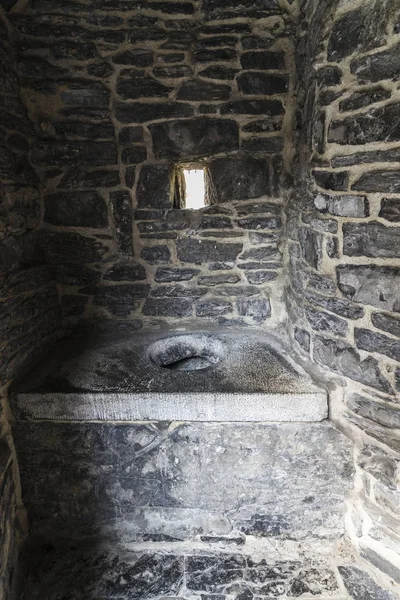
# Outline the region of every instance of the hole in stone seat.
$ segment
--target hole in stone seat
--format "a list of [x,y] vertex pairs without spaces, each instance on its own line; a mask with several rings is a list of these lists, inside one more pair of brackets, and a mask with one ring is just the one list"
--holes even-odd
[[156,366],[168,369],[188,372],[202,370],[212,367],[219,362],[222,352],[222,347],[219,341],[207,335],[183,335],[159,340],[152,345],[149,350],[149,355],[150,359]]

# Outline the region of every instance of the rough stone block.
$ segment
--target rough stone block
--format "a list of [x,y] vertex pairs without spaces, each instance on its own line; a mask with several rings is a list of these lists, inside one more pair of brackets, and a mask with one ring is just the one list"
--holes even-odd
[[133,102],[128,103],[117,103],[115,106],[115,113],[116,119],[122,123],[132,124],[133,123],[142,123],[161,119],[191,117],[194,112],[193,107],[187,104],[179,102],[147,103]]
[[154,246],[143,248],[141,252],[141,258],[151,264],[162,264],[170,262],[171,256],[168,246],[158,245]]
[[352,185],[352,189],[369,192],[388,193],[400,193],[400,175],[398,170],[394,170],[390,171],[386,170],[379,170],[377,171],[371,171],[364,174]]
[[313,170],[312,173],[318,186],[328,190],[341,191],[346,191],[348,187],[348,171],[331,171]]
[[340,289],[345,296],[354,302],[358,302],[367,305],[371,305],[383,310],[400,312],[399,290],[400,288],[400,269],[394,267],[390,267],[374,265],[342,265],[337,268],[337,276]]
[[339,103],[339,108],[340,112],[356,110],[387,99],[391,97],[391,92],[380,87],[377,88],[359,91],[352,94],[350,97],[343,100]]
[[193,120],[171,121],[150,125],[149,127],[153,140],[153,147],[156,158],[163,158],[189,160],[218,153],[237,150],[239,145],[239,131],[238,124],[230,120],[205,118],[198,118]]
[[359,145],[374,142],[391,142],[400,140],[400,103],[393,103],[380,108],[371,109],[367,112],[351,116],[341,120],[333,121],[329,129],[328,136],[328,141],[339,144],[350,145]]
[[221,65],[212,65],[201,71],[199,75],[204,78],[223,80],[233,80],[238,72],[238,70],[233,68]]
[[307,319],[314,330],[338,335],[339,336],[346,336],[348,329],[347,321],[323,311],[306,308],[306,313]]
[[358,218],[368,216],[369,212],[368,202],[365,196],[346,195],[338,196],[331,196],[324,194],[318,194],[315,199],[314,202],[315,207],[321,212],[327,212],[335,216],[348,217],[353,217]]
[[318,84],[322,87],[327,87],[336,86],[341,84],[342,75],[343,75],[342,71],[339,67],[333,66],[327,66],[318,70],[317,77]]
[[98,287],[94,296],[93,301],[95,305],[99,305],[104,307],[112,314],[116,316],[127,316],[140,305],[140,302],[143,297],[146,297],[150,289],[150,285],[140,284],[125,284],[121,285],[111,285]]
[[196,316],[203,317],[212,317],[221,315],[225,315],[233,311],[233,307],[232,303],[224,300],[217,299],[213,300],[200,301],[196,306]]
[[399,78],[400,66],[400,44],[398,44],[391,48],[391,49],[358,58],[352,61],[350,66],[352,74],[356,75],[359,80],[363,82],[377,82],[385,79],[396,80]]
[[275,70],[285,70],[285,59],[283,51],[278,52],[266,51],[251,51],[243,53],[241,60],[242,69],[258,69],[262,71]]
[[347,223],[343,225],[343,250],[345,255],[352,256],[383,257],[393,258],[400,257],[400,248],[398,244],[400,237],[400,229],[393,227],[388,227],[378,222],[370,222],[366,223]]
[[242,251],[243,245],[238,243],[230,243],[216,242],[191,238],[183,239],[177,241],[177,249],[178,259],[183,262],[189,263],[200,264],[211,261],[235,261],[238,256]]
[[117,82],[116,91],[124,100],[130,100],[150,97],[151,98],[163,98],[167,97],[171,91],[171,87],[170,89],[151,77],[145,75],[141,76],[137,76],[128,78],[120,77]]
[[191,299],[175,297],[176,298],[150,298],[146,300],[142,311],[143,315],[150,316],[175,317],[188,317],[192,316],[193,308],[193,304]]
[[284,115],[285,110],[281,101],[280,100],[258,99],[246,99],[244,100],[237,100],[222,105],[220,111],[222,115],[227,114],[249,115],[272,116]]
[[67,166],[109,166],[118,164],[118,154],[115,144],[110,142],[101,142],[85,141],[67,142],[39,141],[34,144],[32,151],[32,163],[37,166],[41,167],[60,166],[62,167]]
[[237,78],[238,88],[242,93],[252,95],[273,95],[286,93],[288,89],[288,77],[286,76],[269,74],[262,71],[259,72],[255,71],[241,73]]
[[133,221],[132,217],[133,213],[132,204],[132,200],[129,192],[121,191],[117,191],[110,194],[110,198],[116,232],[117,249],[123,254],[132,255],[133,253],[133,243],[132,239],[133,233]]
[[146,271],[143,265],[136,263],[128,263],[126,264],[118,264],[114,265],[108,269],[103,275],[103,280],[108,281],[131,281],[146,280]]
[[88,171],[77,168],[66,171],[57,187],[59,189],[64,189],[68,190],[73,189],[89,189],[96,190],[100,188],[112,188],[120,186],[120,177],[119,170],[108,170]]
[[116,55],[112,56],[112,61],[116,64],[131,66],[141,67],[142,68],[150,66],[153,64],[153,51],[143,48],[143,49],[134,49],[121,52]]
[[54,232],[44,230],[39,233],[37,240],[39,248],[42,251],[46,261],[52,264],[82,264],[96,262],[100,261],[102,257],[109,249],[96,239],[83,236],[76,233]]
[[367,597],[376,600],[396,600],[392,593],[381,588],[368,574],[357,567],[348,567],[340,566],[339,570],[347,590],[355,600],[365,600]]
[[391,222],[400,222],[400,198],[383,198],[381,202],[381,208],[379,216]]
[[364,350],[371,352],[380,353],[385,355],[394,360],[400,361],[400,342],[394,339],[367,329],[356,328],[354,332],[355,341],[358,348]]
[[[400,426],[400,412],[399,407],[391,408],[392,405],[375,402],[358,394],[353,394],[347,403],[350,410],[359,416],[373,421],[379,425],[391,429],[398,429]],[[367,445],[360,454],[359,463],[361,467],[380,481],[390,488],[396,490],[396,477],[397,467],[396,460],[381,450]]]
[[155,281],[160,282],[170,282],[189,281],[200,272],[198,269],[184,269],[172,267],[170,268],[158,268],[155,275]]
[[108,213],[106,204],[102,197],[96,192],[60,192],[44,196],[44,208],[45,206],[44,220],[52,225],[76,227],[87,227],[96,229],[101,228],[106,228],[108,224]]
[[222,84],[216,84],[199,80],[190,80],[186,79],[183,83],[179,91],[177,98],[178,100],[199,101],[223,101],[229,99],[231,92],[230,86]]
[[171,208],[171,169],[169,165],[162,164],[160,165],[143,165],[141,169],[137,189],[137,204],[139,208]]
[[270,303],[268,299],[262,298],[249,299],[243,298],[236,301],[238,313],[243,316],[251,317],[257,322],[261,322],[271,316],[271,308]]
[[211,161],[209,165],[210,176],[219,202],[229,202],[233,200],[238,200],[256,198],[268,194],[270,189],[269,184],[270,179],[268,163],[263,159],[258,159],[249,156],[245,158],[218,158]]
[[394,317],[386,314],[380,313],[374,313],[371,315],[371,319],[374,326],[382,330],[392,334],[400,338],[400,319]]

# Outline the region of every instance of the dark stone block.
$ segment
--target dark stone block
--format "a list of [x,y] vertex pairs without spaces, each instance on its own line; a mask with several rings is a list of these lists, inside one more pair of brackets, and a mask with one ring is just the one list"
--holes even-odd
[[230,283],[231,284],[238,283],[240,280],[240,276],[236,274],[227,273],[225,274],[206,276],[199,277],[198,282],[199,285],[203,285],[211,287],[222,284]]
[[202,240],[191,238],[181,239],[177,241],[177,247],[178,259],[187,263],[201,264],[212,261],[229,261],[235,261],[242,250],[242,244],[238,243],[229,243],[215,242],[207,240]]
[[135,123],[143,123],[148,121],[152,121],[160,119],[189,117],[193,115],[194,109],[188,104],[176,102],[150,103],[137,103],[117,103],[115,106],[115,115],[117,120],[121,122],[130,124]]
[[242,260],[253,260],[258,262],[262,262],[269,261],[273,258],[276,259],[277,255],[279,255],[278,251],[275,245],[273,246],[263,246],[249,249],[244,252],[239,258]]
[[104,62],[93,63],[95,64],[88,65],[87,70],[88,74],[94,77],[105,79],[109,78],[113,75],[114,71],[113,67],[107,62],[103,61]]
[[142,249],[141,254],[141,258],[151,264],[159,264],[168,263],[171,257],[170,252],[167,246],[157,245],[159,246],[146,247]]
[[[278,274],[276,271],[270,270],[255,270],[251,272],[246,272],[245,276],[249,284],[254,285],[262,285],[269,282],[273,281],[277,278]],[[244,268],[244,265],[239,265],[243,268]]]
[[339,336],[346,336],[348,329],[348,325],[345,320],[325,312],[318,310],[308,309],[307,307],[306,312],[307,319],[311,326],[316,331],[325,332],[335,334]]
[[274,136],[275,137],[262,138],[258,137],[258,138],[245,139],[242,141],[241,148],[245,151],[251,153],[255,152],[264,153],[278,153],[282,151],[284,146],[284,142],[283,138]]
[[143,140],[143,129],[140,125],[135,127],[125,127],[120,131],[119,136],[119,143],[123,145],[129,145],[127,144],[142,142]]
[[209,49],[207,50],[203,49],[192,52],[192,60],[196,63],[215,62],[236,61],[237,55],[236,50],[229,48],[221,48],[217,49]]
[[192,269],[170,268],[158,268],[154,277],[155,281],[160,282],[173,282],[188,281],[190,280],[199,273],[199,269]]
[[311,337],[309,332],[305,330],[295,326],[294,331],[294,337],[300,346],[305,352],[309,352],[310,350],[310,343]]
[[322,87],[329,87],[339,85],[341,84],[341,79],[343,74],[341,68],[334,66],[328,66],[322,68],[318,70],[317,77],[318,84]]
[[339,104],[339,110],[343,112],[344,111],[350,111],[359,109],[370,105],[371,104],[390,98],[391,92],[382,88],[376,88],[363,91],[353,93],[350,97],[343,100]]
[[182,159],[187,160],[207,156],[221,152],[237,150],[239,143],[239,130],[238,125],[235,121],[220,119],[198,118],[184,121],[169,121],[148,126],[153,139],[154,155],[158,158]]
[[388,15],[388,5],[377,1],[365,5],[355,10],[348,12],[334,23],[328,45],[328,60],[332,62],[338,62],[356,52],[365,52],[374,48],[378,47],[382,44],[386,30]]
[[380,329],[400,338],[400,319],[394,317],[389,315],[378,313],[373,313],[371,317],[373,325],[377,328]]
[[242,46],[244,50],[265,49],[269,48],[274,42],[274,40],[266,36],[256,35],[249,35],[247,36],[243,36],[241,42],[242,42]]
[[[400,583],[400,570],[392,561],[382,554],[380,554],[378,548],[377,551],[361,541],[360,546],[360,556],[376,567],[397,583]],[[380,596],[385,599],[395,600],[395,597],[389,591],[390,596]],[[395,521],[394,527],[397,527],[397,521]],[[385,439],[383,436],[382,442],[385,443]],[[398,450],[399,446],[397,445],[396,449]],[[385,593],[384,589],[381,593]]]
[[347,171],[321,171],[313,170],[313,175],[318,186],[328,190],[342,191],[346,191],[348,187],[348,182],[349,180]]
[[354,600],[365,600],[368,598],[375,600],[395,600],[395,597],[388,591],[382,589],[368,574],[357,567],[348,567],[340,566],[339,571],[346,588]]
[[371,331],[367,329],[356,328],[354,332],[355,341],[356,341],[357,348],[371,352],[376,352],[390,357],[388,358],[394,359],[400,362],[400,341],[397,341],[382,334]]
[[70,265],[67,264],[63,265],[57,265],[56,272],[56,282],[68,286],[86,286],[95,284],[100,281],[101,273],[93,269],[88,268],[82,265],[76,265],[78,264]]
[[147,148],[139,146],[132,146],[123,149],[121,155],[121,160],[124,165],[134,165],[139,164],[147,159]]
[[132,30],[128,38],[130,43],[133,44],[151,42],[162,42],[168,39],[168,35],[166,31],[160,28],[154,27],[144,27],[142,28],[137,28]]
[[309,290],[307,290],[305,295],[308,301],[315,306],[319,306],[341,316],[351,319],[360,319],[364,314],[364,309],[345,299],[332,297],[327,297]]
[[161,285],[152,289],[151,296],[153,298],[184,298],[197,299],[203,296],[208,293],[208,289],[203,287],[190,287],[186,285],[174,284],[176,285]]
[[398,80],[400,71],[400,43],[390,49],[370,55],[357,58],[351,62],[350,67],[351,71],[361,82],[378,82],[387,79]]
[[215,84],[198,80],[185,80],[180,89],[177,98],[179,100],[202,101],[222,100],[226,100],[230,98],[231,89],[229,86],[220,84]]
[[310,569],[301,569],[289,586],[288,597],[300,597],[306,594],[315,595],[319,594],[324,595],[339,591],[337,581],[333,571],[331,571],[319,568],[314,568]]
[[234,36],[230,35],[223,35],[221,36],[211,36],[206,38],[198,39],[195,44],[195,49],[198,50],[211,48],[224,47],[231,47],[236,46],[238,42],[238,38]]
[[273,95],[286,93],[288,89],[288,76],[270,74],[263,72],[252,71],[248,72],[242,73],[237,77],[238,90],[245,94],[256,95]]
[[60,77],[66,76],[68,72],[66,68],[52,64],[40,57],[27,57],[19,62],[19,72],[22,78],[26,80],[32,80],[37,79],[57,81]]
[[75,227],[106,228],[108,225],[108,213],[106,204],[104,200],[98,193],[94,192],[60,192],[44,196],[44,220],[53,225]]
[[321,213],[329,213],[336,216],[347,217],[352,217],[359,218],[369,216],[369,206],[366,197],[362,196],[349,195],[333,196],[325,194],[318,194],[314,201],[315,206]]
[[315,269],[319,269],[318,268],[322,259],[322,235],[310,229],[306,228],[301,228],[299,231],[299,238],[301,249],[302,255],[308,264]]
[[228,229],[232,228],[232,224],[230,219],[226,217],[220,216],[207,216],[207,215],[202,218],[200,225],[200,229]]
[[354,301],[374,306],[382,310],[386,310],[396,312],[400,312],[399,292],[400,286],[400,269],[394,267],[390,267],[374,265],[350,265],[337,267],[337,276],[340,289],[344,295]]
[[54,123],[54,128],[57,135],[63,138],[72,139],[80,138],[91,139],[98,141],[102,139],[110,140],[114,140],[115,134],[114,125],[110,122],[109,124],[101,123],[86,123],[79,121],[63,121]]
[[171,208],[171,169],[169,165],[143,165],[141,170],[137,187],[137,200],[139,208]]
[[281,219],[274,217],[253,216],[255,217],[242,218],[235,221],[236,225],[241,228],[246,229],[254,230],[267,229],[280,229],[281,225]]
[[284,114],[285,110],[280,100],[257,99],[253,100],[247,99],[245,100],[239,100],[228,103],[221,106],[221,114],[242,114],[266,116],[275,116]]
[[64,59],[78,61],[86,61],[91,59],[98,58],[98,53],[95,45],[93,42],[85,43],[80,43],[70,40],[58,40],[55,44],[51,46],[51,52],[56,59]]
[[116,285],[102,286],[97,288],[93,301],[95,305],[103,306],[112,314],[116,316],[126,316],[139,307],[141,299],[147,296],[150,286],[142,284],[126,284],[124,285]]
[[163,54],[157,55],[157,61],[161,61],[165,63],[177,63],[185,61],[185,57],[184,53],[166,53],[168,54]]
[[375,388],[384,392],[390,393],[391,391],[389,384],[380,372],[378,362],[372,357],[362,360],[354,348],[344,342],[318,337],[314,338],[314,348],[313,355],[316,362],[325,366],[331,370],[363,384]]
[[52,264],[85,264],[100,261],[102,257],[109,249],[95,238],[86,237],[76,233],[54,232],[43,230],[38,237],[38,246],[42,253],[46,261]]
[[379,216],[391,222],[400,222],[400,198],[384,198],[381,202],[381,208]]
[[66,105],[71,105],[97,107],[108,107],[110,100],[110,91],[106,88],[101,83],[89,80],[84,81],[74,81],[68,84],[63,90],[61,94],[61,98]]
[[145,98],[149,97],[160,98],[168,97],[171,89],[163,85],[156,80],[148,76],[144,75],[129,78],[129,79],[120,78],[117,83],[116,90],[119,95],[125,100]]
[[234,200],[239,200],[259,197],[268,194],[270,189],[269,184],[269,173],[268,164],[265,160],[249,157],[244,158],[219,158],[211,161],[209,165],[210,176],[219,202],[228,202]]
[[199,29],[199,33],[206,35],[220,35],[238,33],[250,33],[251,29],[250,25],[246,23],[228,23],[230,24],[208,25],[204,25]]
[[400,193],[400,174],[398,170],[388,171],[384,170],[378,171],[371,171],[364,174],[352,185],[352,189],[368,192],[395,193]]
[[267,70],[277,70],[275,69],[284,70],[285,68],[285,57],[282,51],[277,52],[267,51],[256,51],[252,52],[245,52],[241,58],[241,64],[243,69],[258,69],[262,71]]
[[400,230],[393,227],[388,227],[378,222],[370,222],[366,223],[347,223],[343,225],[343,251],[345,255],[350,256],[384,257],[395,258],[400,256],[400,248],[398,243],[400,238]]
[[40,141],[35,143],[32,149],[32,163],[36,166],[42,167],[61,166],[109,166],[118,164],[118,154],[115,144],[108,142],[95,142],[91,141],[64,142]]
[[271,133],[276,131],[280,131],[282,127],[282,122],[281,117],[277,119],[263,119],[254,121],[242,127],[243,132],[256,133]]
[[271,316],[271,308],[269,300],[264,298],[248,299],[242,298],[244,299],[238,299],[236,303],[237,305],[238,313],[242,316],[252,317],[256,322],[261,322]]
[[131,49],[133,50],[128,50],[115,55],[112,59],[115,64],[134,66],[143,68],[153,65],[153,51],[146,49]]
[[153,74],[158,78],[181,78],[190,76],[193,72],[189,66],[183,65],[172,65],[174,66],[161,67],[157,67],[153,69]]
[[[389,404],[380,404],[358,394],[353,394],[347,403],[350,410],[360,417],[374,421],[378,425],[395,430],[400,427],[400,410],[397,408],[392,409]],[[359,466],[391,489],[396,490],[396,461],[392,457],[375,447],[369,446],[365,446],[361,452],[358,461]]]
[[132,264],[118,264],[114,265],[107,270],[103,275],[103,279],[107,281],[137,281],[146,279],[146,271],[142,264],[134,263]]
[[132,238],[133,232],[133,219],[132,200],[129,192],[121,191],[117,191],[110,194],[110,198],[114,220],[116,235],[116,239],[118,251],[122,254],[133,255],[133,242]]
[[380,108],[370,109],[368,112],[347,117],[341,120],[333,121],[329,129],[328,136],[328,141],[335,143],[348,145],[354,144],[358,145],[373,142],[391,142],[400,140],[400,103],[393,103]]
[[331,163],[333,167],[343,167],[367,163],[382,162],[400,162],[400,149],[395,149],[389,150],[379,150],[367,152],[361,152],[352,154],[345,156],[339,156],[331,158]]
[[59,189],[91,189],[95,190],[101,188],[111,188],[119,186],[120,184],[119,170],[111,171],[85,171],[81,169],[74,169],[66,172],[57,187]]
[[205,78],[223,80],[233,80],[238,72],[238,69],[231,68],[221,65],[217,65],[213,66],[210,66],[203,70],[199,74],[200,76]]
[[203,317],[211,317],[216,316],[225,315],[232,312],[233,308],[232,303],[222,300],[217,299],[213,300],[200,301],[196,306],[196,316]]
[[194,12],[194,7],[192,3],[188,2],[171,2],[149,2],[147,5],[149,9],[169,14],[179,14],[192,15]]
[[188,317],[192,316],[193,309],[192,300],[185,298],[148,298],[145,303],[142,311],[143,315],[150,316],[179,317]]

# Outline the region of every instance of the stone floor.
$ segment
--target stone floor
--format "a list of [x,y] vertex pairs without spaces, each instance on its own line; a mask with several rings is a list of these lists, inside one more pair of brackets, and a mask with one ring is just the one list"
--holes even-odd
[[245,554],[214,553],[178,554],[146,552],[120,553],[103,548],[64,546],[55,548],[48,544],[39,548],[30,549],[25,555],[21,576],[21,589],[18,600],[137,600],[156,599],[171,600],[179,598],[190,600],[278,600],[298,598],[305,600],[395,600],[397,596],[383,589],[360,567],[352,565],[329,566],[321,560],[256,560]]

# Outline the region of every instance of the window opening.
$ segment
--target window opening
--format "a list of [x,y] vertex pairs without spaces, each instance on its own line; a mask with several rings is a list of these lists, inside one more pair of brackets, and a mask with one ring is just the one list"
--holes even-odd
[[205,171],[202,169],[196,168],[198,169],[184,169],[183,174],[185,182],[185,200],[184,204],[186,209],[194,209],[196,210],[205,207],[206,203]]

